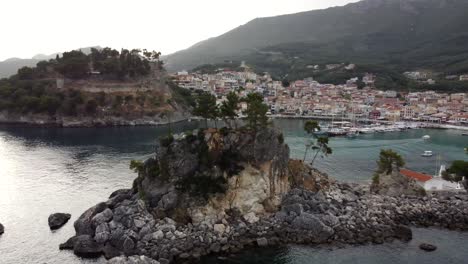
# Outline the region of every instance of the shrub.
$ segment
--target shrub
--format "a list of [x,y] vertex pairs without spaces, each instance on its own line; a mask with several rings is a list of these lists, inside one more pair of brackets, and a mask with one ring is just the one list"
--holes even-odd
[[174,140],[174,138],[172,134],[170,135],[165,137],[161,137],[159,141],[160,141],[160,145],[164,147],[169,147],[170,145]]
[[372,179],[372,184],[375,185],[379,185],[380,181],[380,177],[377,173],[375,174],[374,175]]
[[284,137],[282,133],[281,132],[278,136],[278,142],[281,144],[285,143],[284,142]]
[[144,166],[144,164],[140,161],[135,160],[131,160],[129,167],[132,170],[136,173],[138,173],[143,172]]

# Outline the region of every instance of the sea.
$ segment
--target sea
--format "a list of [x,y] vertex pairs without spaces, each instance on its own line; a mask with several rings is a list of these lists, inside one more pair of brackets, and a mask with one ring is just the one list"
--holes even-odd
[[[0,125],[0,221],[5,227],[5,233],[0,236],[0,264],[47,263],[53,264],[106,263],[103,258],[91,260],[80,259],[68,251],[59,251],[58,245],[74,235],[73,223],[85,210],[101,201],[105,201],[114,190],[130,187],[136,175],[128,168],[132,159],[144,160],[152,155],[158,136],[167,135],[168,131],[181,132],[199,128],[201,124],[195,121],[155,127],[65,128],[46,128]],[[416,129],[402,132],[393,132],[359,135],[356,139],[340,138],[331,138],[330,143],[334,153],[326,157],[319,157],[313,165],[336,179],[349,182],[369,182],[376,168],[376,162],[380,149],[392,149],[403,155],[408,169],[435,174],[441,164],[449,165],[453,160],[468,160],[463,148],[468,146],[468,137],[463,137],[459,130]],[[414,229],[414,239],[409,243],[396,242],[387,244],[337,248],[298,246],[293,245],[280,248],[255,249],[228,256],[213,256],[201,259],[201,263],[295,263],[299,264],[314,263],[380,263],[468,263],[468,233],[434,229]],[[307,136],[303,130],[303,120],[283,120],[274,120],[274,126],[282,130],[294,158],[303,158]],[[49,231],[47,217],[54,212],[64,212],[72,214],[70,221],[59,230]],[[432,243],[438,246],[438,250],[430,253],[420,251],[417,246],[422,242]],[[422,153],[427,150],[433,151],[434,157],[421,157]],[[426,141],[421,138],[427,134],[432,138]]]

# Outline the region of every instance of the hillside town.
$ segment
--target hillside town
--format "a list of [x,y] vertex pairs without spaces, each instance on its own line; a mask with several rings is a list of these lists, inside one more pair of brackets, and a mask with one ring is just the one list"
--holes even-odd
[[[219,102],[225,100],[225,96],[231,91],[238,91],[241,97],[249,93],[256,92],[263,94],[265,99],[270,108],[269,115],[317,117],[326,119],[349,120],[357,119],[362,120],[399,121],[416,121],[460,125],[468,125],[468,93],[437,93],[433,91],[413,92],[399,92],[390,90],[384,91],[378,89],[375,84],[376,75],[369,73],[361,78],[351,78],[344,84],[337,85],[319,83],[312,78],[308,78],[288,83],[273,80],[269,74],[256,74],[247,68],[241,72],[226,70],[220,70],[216,73],[211,74],[189,73],[185,71],[174,74],[172,77],[179,86],[194,91],[205,91],[216,95]],[[358,87],[358,82],[364,83],[364,88]]]

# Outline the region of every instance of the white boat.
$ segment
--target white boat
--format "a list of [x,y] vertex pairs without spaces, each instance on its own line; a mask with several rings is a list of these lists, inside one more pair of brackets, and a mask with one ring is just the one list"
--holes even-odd
[[368,128],[364,127],[364,128],[359,129],[359,132],[365,134],[370,134],[375,132],[376,131],[372,128]]
[[339,128],[330,128],[332,129],[328,130],[328,135],[332,137],[335,136],[343,136],[347,134],[346,130]]
[[422,137],[422,139],[426,140],[430,140],[428,139],[432,138],[428,135],[426,135]]
[[432,157],[433,156],[433,152],[431,151],[424,151],[424,153],[420,156],[427,157]]

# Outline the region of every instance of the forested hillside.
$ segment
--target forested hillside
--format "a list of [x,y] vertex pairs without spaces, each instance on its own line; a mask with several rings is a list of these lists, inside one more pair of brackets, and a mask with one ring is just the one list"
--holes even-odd
[[[384,88],[405,88],[409,86],[417,90],[426,88],[409,82],[402,75],[403,71],[425,70],[433,72],[436,77],[448,75],[468,73],[468,1],[462,0],[365,0],[360,2],[344,6],[283,16],[256,19],[225,34],[199,43],[188,49],[168,56],[164,59],[169,70],[190,69],[203,64],[213,64],[222,63],[228,60],[240,61],[244,60],[258,71],[267,71],[280,78],[287,76],[292,79],[312,76],[321,79],[336,82],[343,80],[343,72],[317,71],[307,66],[318,64],[322,65],[334,63],[353,63],[359,66],[354,71],[345,75],[361,75],[366,71],[380,73],[380,82]],[[432,88],[443,90],[462,90],[468,88],[465,84],[441,82]]]

